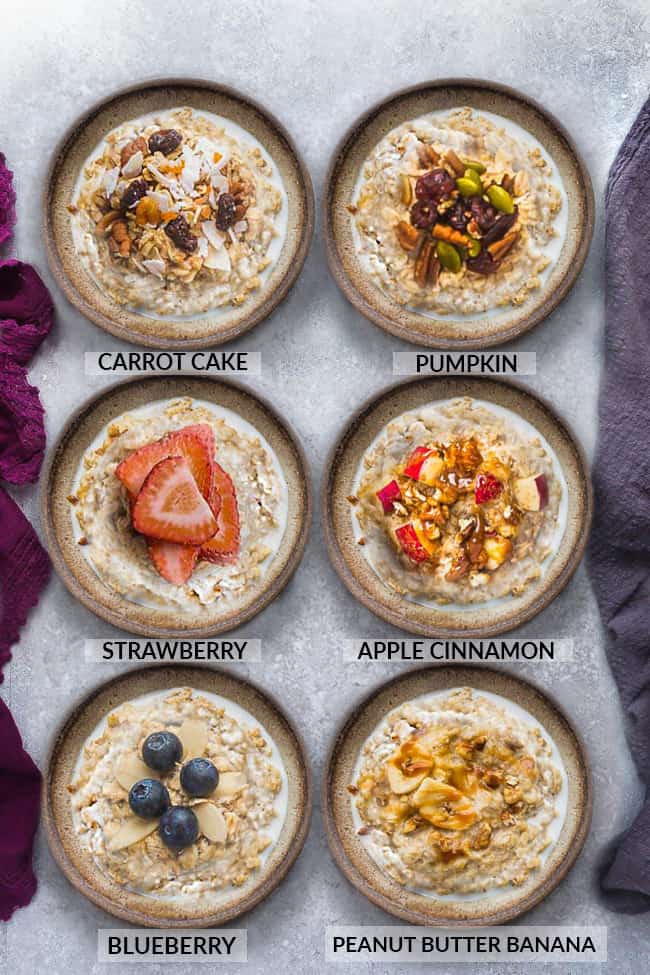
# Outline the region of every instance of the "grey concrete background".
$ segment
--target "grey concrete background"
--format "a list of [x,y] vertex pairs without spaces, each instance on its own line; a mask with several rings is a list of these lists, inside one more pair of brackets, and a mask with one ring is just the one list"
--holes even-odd
[[[646,0],[548,0],[545,4],[513,0],[389,3],[384,0],[239,0],[235,3],[124,0],[102,3],[1,0],[0,145],[16,174],[18,226],[12,252],[36,265],[52,288],[58,311],[57,328],[31,366],[31,380],[41,388],[50,439],[56,436],[68,414],[102,382],[83,378],[83,351],[115,348],[118,344],[75,313],[54,286],[46,265],[40,229],[42,191],[49,156],[62,131],[93,101],[130,82],[158,75],[195,75],[227,82],[260,99],[285,122],[307,160],[320,199],[328,156],[341,133],[369,104],[401,86],[438,76],[473,75],[511,84],[543,102],[572,132],[592,173],[599,208],[597,230],[588,262],[573,292],[549,320],[517,344],[538,354],[538,373],[528,384],[546,395],[568,419],[591,456],[596,436],[596,403],[603,344],[603,193],[609,164],[649,90],[649,10]],[[522,666],[518,671],[550,688],[570,712],[588,744],[595,778],[594,824],[581,859],[564,883],[526,919],[529,923],[604,924],[609,927],[609,963],[592,968],[621,975],[640,975],[650,942],[648,917],[610,914],[597,900],[595,869],[604,845],[633,818],[642,794],[626,748],[616,690],[606,665],[603,636],[584,566],[561,597],[518,635],[574,637],[577,652],[569,665]],[[400,344],[353,312],[329,278],[319,229],[299,284],[280,309],[239,345],[263,352],[263,376],[250,382],[290,417],[302,437],[317,487],[326,453],[350,411],[391,379],[392,351]],[[264,639],[263,663],[250,665],[250,674],[282,699],[304,734],[318,782],[329,738],[344,712],[395,668],[343,663],[341,640],[347,637],[396,635],[353,601],[329,566],[316,516],[304,561],[284,594],[244,632]],[[28,624],[2,687],[31,753],[42,763],[53,728],[75,699],[114,672],[113,667],[83,662],[83,637],[109,635],[108,629],[74,601],[55,577]],[[279,968],[308,975],[324,969],[324,933],[326,924],[386,923],[391,920],[350,887],[329,858],[317,805],[307,847],[285,883],[244,921],[249,933],[249,972]],[[46,969],[53,975],[96,972],[96,930],[113,922],[75,893],[60,873],[40,836],[35,855],[40,886],[34,902],[1,930],[7,971],[22,975]],[[36,523],[37,491],[31,488],[12,492]],[[475,973],[529,971],[522,965],[473,966]],[[586,971],[593,966],[551,965],[532,970]],[[348,970],[398,970],[358,964]]]

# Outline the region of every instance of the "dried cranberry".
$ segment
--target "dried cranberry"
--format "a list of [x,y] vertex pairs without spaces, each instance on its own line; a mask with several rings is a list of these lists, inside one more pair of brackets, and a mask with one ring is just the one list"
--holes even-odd
[[133,181],[128,185],[123,194],[120,201],[120,210],[124,213],[136,204],[140,199],[146,195],[148,188],[146,181],[140,178]]
[[462,200],[457,200],[453,205],[446,210],[441,219],[457,230],[464,232],[470,219],[465,212],[467,209],[467,203]]
[[178,248],[188,253],[193,253],[196,249],[198,244],[198,240],[191,232],[189,224],[184,216],[180,215],[164,226],[166,233]]
[[484,232],[491,228],[499,217],[499,212],[489,203],[484,200],[480,197],[472,197],[469,203],[469,208],[473,218],[475,219],[481,231]]
[[476,504],[482,504],[495,499],[500,494],[503,489],[503,485],[497,478],[490,474],[479,474],[476,479],[475,494],[475,500]]
[[473,258],[468,258],[467,263],[468,270],[484,275],[489,275],[495,273],[499,266],[490,253],[484,249],[480,254]]
[[410,210],[410,217],[412,225],[419,229],[429,229],[435,224],[438,218],[437,208],[434,203],[425,201],[417,201]]
[[443,168],[437,168],[425,174],[418,179],[415,186],[415,194],[418,200],[441,202],[444,198],[449,197],[456,188],[455,180]]
[[222,193],[218,200],[216,224],[218,228],[223,231],[227,230],[235,222],[236,218],[237,202],[232,194],[226,193]]
[[513,214],[502,214],[493,225],[485,234],[483,239],[485,244],[487,245],[503,238],[512,227],[516,221],[518,216],[518,211],[516,206]]
[[176,129],[162,129],[154,133],[150,136],[148,142],[150,153],[160,152],[166,156],[172,153],[182,143],[182,136]]

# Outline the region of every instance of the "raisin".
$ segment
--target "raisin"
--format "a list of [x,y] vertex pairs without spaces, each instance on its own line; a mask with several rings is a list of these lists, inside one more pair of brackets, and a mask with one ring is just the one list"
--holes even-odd
[[160,152],[166,156],[172,153],[182,142],[182,136],[176,129],[162,129],[154,133],[150,136],[148,142],[150,153]]
[[438,215],[436,207],[434,203],[422,200],[418,200],[412,207],[410,213],[411,224],[418,229],[429,229],[436,223]]
[[236,218],[237,202],[231,194],[227,193],[222,193],[218,199],[217,216],[216,220],[217,226],[221,231],[225,231],[235,222]]
[[488,230],[495,224],[499,217],[499,212],[489,203],[477,196],[472,198],[469,202],[469,208],[481,231],[484,232]]
[[415,186],[415,194],[418,200],[440,202],[445,198],[450,196],[456,187],[455,182],[445,169],[437,168],[425,174],[418,179]]
[[457,230],[464,232],[467,228],[469,218],[465,211],[467,210],[467,205],[465,201],[461,200],[457,200],[453,205],[446,210],[441,219]]
[[191,232],[190,227],[184,216],[180,215],[165,225],[165,232],[177,247],[187,253],[193,253],[196,249],[198,245],[198,240]]
[[495,273],[499,266],[490,253],[486,250],[482,250],[480,254],[474,258],[468,258],[467,263],[468,270],[484,275],[489,275]]
[[124,213],[136,204],[140,199],[146,195],[148,187],[146,182],[142,177],[133,181],[128,185],[123,194],[120,201],[120,210]]

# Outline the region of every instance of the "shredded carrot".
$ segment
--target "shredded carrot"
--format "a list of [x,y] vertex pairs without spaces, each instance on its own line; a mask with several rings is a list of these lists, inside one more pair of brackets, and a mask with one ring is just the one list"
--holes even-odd
[[442,240],[465,247],[471,244],[471,238],[459,231],[447,225],[436,223],[433,228],[432,233],[434,238]]

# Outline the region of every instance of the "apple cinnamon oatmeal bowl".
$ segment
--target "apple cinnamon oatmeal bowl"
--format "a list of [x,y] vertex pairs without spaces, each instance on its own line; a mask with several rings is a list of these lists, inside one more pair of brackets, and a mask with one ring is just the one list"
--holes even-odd
[[429,379],[397,384],[366,404],[348,426],[332,455],[333,461],[323,493],[328,544],[335,566],[352,592],[372,610],[393,623],[426,635],[453,635],[480,630],[485,635],[504,631],[538,611],[567,582],[583,550],[591,507],[590,486],[581,453],[559,419],[545,405],[513,384],[481,380]]
[[[174,668],[154,668],[150,674],[110,683],[120,702],[110,702],[103,687],[95,700],[80,707],[53,756],[57,771],[49,778],[46,795],[50,839],[64,822],[69,833],[63,842],[73,852],[72,865],[92,884],[96,896],[108,896],[118,908],[143,912],[143,920],[207,920],[240,913],[251,899],[259,899],[266,884],[278,882],[273,876],[300,838],[299,815],[306,815],[307,788],[299,746],[285,718],[256,690],[232,677],[224,682],[220,673],[200,675],[199,686],[173,685]],[[147,692],[127,697],[130,686],[148,684]]]
[[588,174],[560,124],[523,95],[498,85],[463,80],[435,82],[400,92],[374,107],[352,127],[336,151],[329,175],[327,225],[330,264],[339,284],[357,307],[378,324],[412,341],[449,348],[494,344],[529,327],[555,305],[571,285],[585,257],[593,227],[593,199]]
[[51,267],[72,301],[97,324],[130,341],[170,348],[198,348],[234,337],[263,319],[287,293],[301,269],[313,227],[313,200],[309,176],[287,133],[273,117],[239,93],[219,85],[196,81],[154,82],[116,94],[91,110],[70,130],[56,152],[49,176],[45,228]]
[[[178,379],[123,383],[91,402],[89,410],[72,422],[74,445],[66,432],[51,473],[53,480],[45,497],[52,550],[63,569],[64,577],[95,611],[150,634],[157,631],[216,633],[257,612],[283,585],[300,558],[302,528],[308,502],[301,453],[287,430],[265,405],[238,387],[204,380]],[[63,504],[67,505],[67,526],[63,520]]]
[[357,708],[337,737],[327,774],[327,828],[335,856],[351,880],[376,902],[399,916],[421,923],[441,921],[499,923],[537,903],[571,865],[585,836],[589,815],[589,779],[580,743],[563,714],[535,688],[496,670],[446,666],[417,671],[384,685]]

